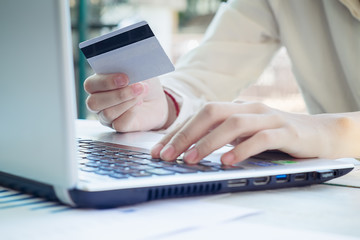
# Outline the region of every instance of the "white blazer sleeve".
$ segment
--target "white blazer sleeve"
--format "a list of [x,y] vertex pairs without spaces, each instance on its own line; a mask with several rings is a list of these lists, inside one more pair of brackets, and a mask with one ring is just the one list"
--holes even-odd
[[161,77],[161,81],[165,89],[170,90],[179,101],[181,107],[179,116],[169,130],[192,115],[207,101],[232,101],[239,93],[243,89],[258,78],[270,61],[273,56],[280,46],[280,42],[278,36],[278,29],[271,9],[266,0],[235,1],[222,4],[206,32],[203,40],[199,47],[188,53],[179,60],[176,66],[176,71],[170,74]]

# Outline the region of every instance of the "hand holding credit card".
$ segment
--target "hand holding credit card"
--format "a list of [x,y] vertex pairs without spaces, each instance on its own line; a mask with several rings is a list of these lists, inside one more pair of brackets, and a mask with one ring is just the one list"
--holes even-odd
[[125,73],[129,78],[130,84],[158,76],[169,72],[174,71],[174,67],[147,23],[148,22],[144,21],[119,29],[109,33],[80,43],[79,46],[93,70],[98,74]]

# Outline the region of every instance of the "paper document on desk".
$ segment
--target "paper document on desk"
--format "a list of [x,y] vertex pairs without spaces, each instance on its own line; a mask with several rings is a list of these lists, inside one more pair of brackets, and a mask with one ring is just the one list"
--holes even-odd
[[181,232],[171,235],[167,235],[157,239],[158,240],[173,240],[196,239],[217,239],[236,240],[240,239],[277,240],[281,239],[302,240],[308,239],[333,240],[356,240],[360,239],[351,236],[327,233],[325,232],[296,229],[286,228],[279,226],[274,226],[259,224],[253,224],[245,223],[242,221],[232,221],[225,224],[218,224],[210,226],[206,228],[197,229]]
[[198,228],[259,213],[258,210],[237,207],[208,202],[209,197],[202,197],[182,199],[163,200],[151,202],[129,207],[124,207],[107,210],[79,209],[75,209],[55,203],[49,202],[10,190],[0,188],[0,225],[1,239],[34,239],[38,240],[47,239],[80,239],[95,240],[112,238],[121,239],[156,239],[162,236]]

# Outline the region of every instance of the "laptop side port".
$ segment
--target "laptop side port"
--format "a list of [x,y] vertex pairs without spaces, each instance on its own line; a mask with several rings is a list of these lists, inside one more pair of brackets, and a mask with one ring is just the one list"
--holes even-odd
[[337,176],[337,171],[335,170],[322,170],[318,171],[314,173],[314,177],[321,180],[328,180],[333,178]]
[[284,183],[289,181],[289,175],[285,174],[280,174],[282,175],[276,175],[275,178],[276,183]]
[[263,177],[255,178],[253,180],[253,184],[257,186],[261,185],[265,185],[269,183],[270,182],[270,178],[268,175],[267,177]]
[[294,174],[294,181],[298,181],[296,182],[302,181],[306,181],[307,179],[307,174],[305,173],[296,173],[298,174]]
[[240,187],[246,186],[248,184],[248,180],[246,179],[236,179],[232,180],[228,180],[227,185],[227,186],[231,188]]

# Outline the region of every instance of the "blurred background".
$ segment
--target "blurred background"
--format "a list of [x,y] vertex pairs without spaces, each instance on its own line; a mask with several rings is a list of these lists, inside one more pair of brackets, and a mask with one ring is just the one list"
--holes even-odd
[[[221,3],[227,1],[221,0],[70,0],[73,38],[73,47],[77,89],[78,118],[84,119],[97,117],[86,109],[85,100],[87,96],[83,89],[82,85],[87,76],[93,74],[93,72],[78,48],[78,43],[85,40],[101,35],[116,29],[145,19],[149,24],[166,52],[175,65],[179,57],[197,46],[201,40],[206,29]],[[291,63],[287,54],[286,49],[282,48],[274,58],[257,82],[246,89],[239,97],[244,100],[256,101],[260,101],[279,109],[292,112],[302,113],[306,113],[306,108],[291,70]]]

